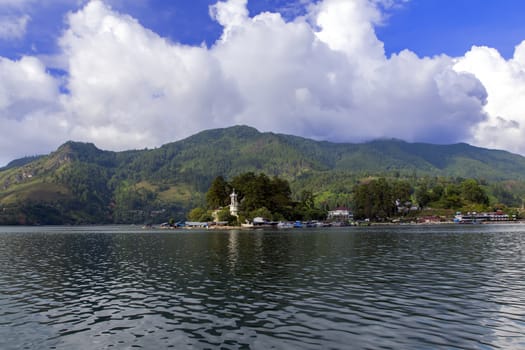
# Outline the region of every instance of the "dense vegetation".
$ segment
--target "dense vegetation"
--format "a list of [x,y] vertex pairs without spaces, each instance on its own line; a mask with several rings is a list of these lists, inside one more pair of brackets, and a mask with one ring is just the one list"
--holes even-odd
[[[297,217],[296,203],[307,203],[312,208],[330,209],[339,206],[353,207],[355,198],[360,192],[359,185],[382,178],[389,184],[409,184],[410,202],[422,207],[467,209],[471,207],[520,207],[525,196],[525,158],[507,152],[482,149],[464,144],[446,145],[413,144],[395,140],[383,140],[360,144],[340,144],[315,141],[293,136],[259,132],[251,127],[238,126],[230,128],[205,131],[181,141],[168,144],[156,149],[119,152],[103,151],[91,144],[67,142],[50,155],[14,161],[0,171],[0,224],[29,223],[72,223],[141,223],[184,219],[191,208],[207,206],[206,193],[219,175],[228,186],[235,186],[239,193],[249,193],[250,189],[243,188],[235,179],[239,176],[249,174],[267,185],[278,179],[287,183],[289,190],[288,202],[277,209],[268,208],[274,205],[272,198],[257,198],[247,211],[256,210],[262,200],[273,216]],[[483,200],[455,193],[463,191],[462,182],[472,178],[484,192]],[[215,207],[225,203],[209,203]]]
[[[191,211],[189,216],[192,221],[209,221],[212,217],[212,210],[222,209],[219,220],[234,224],[249,221],[256,217],[262,217],[269,220],[323,220],[326,216],[326,211],[315,207],[314,197],[311,192],[304,191],[301,195],[301,200],[297,201],[292,200],[292,193],[288,181],[275,176],[271,178],[264,174],[256,174],[252,172],[247,172],[234,177],[231,182],[226,182],[222,176],[218,176],[213,182],[206,195],[207,208],[196,208]],[[233,190],[237,193],[240,205],[238,218],[231,216],[227,207]]]
[[419,179],[417,184],[412,184],[406,181],[394,180],[387,181],[384,177],[365,181],[354,188],[354,202],[355,218],[360,219],[367,218],[378,221],[397,216],[405,216],[414,211],[418,213],[425,209],[430,208],[437,210],[487,211],[506,208],[501,202],[490,206],[489,196],[476,179],[455,180],[449,179],[433,179],[427,178]]

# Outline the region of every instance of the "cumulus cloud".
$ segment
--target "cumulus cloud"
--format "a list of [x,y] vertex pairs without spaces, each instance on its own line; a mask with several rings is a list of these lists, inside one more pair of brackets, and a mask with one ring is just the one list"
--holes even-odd
[[501,56],[497,50],[486,47],[473,47],[465,56],[458,59],[454,69],[459,72],[468,72],[475,75],[484,85],[488,93],[488,98],[485,109],[489,117],[483,122],[476,125],[473,137],[473,142],[481,146],[505,149],[525,154],[525,145],[522,141],[525,137],[525,82],[525,40],[516,47],[514,55],[511,59],[507,60]]
[[20,38],[24,36],[26,32],[26,28],[30,18],[28,15],[23,15],[19,16],[0,16],[0,39],[16,39]]
[[[149,147],[176,140],[204,129],[242,124],[252,125],[264,131],[281,132],[335,141],[360,141],[384,137],[394,137],[412,141],[426,141],[444,143],[473,140],[479,144],[525,152],[513,143],[522,133],[524,104],[518,98],[523,95],[523,68],[525,64],[525,43],[519,46],[513,59],[506,61],[494,49],[474,48],[462,58],[443,56],[421,58],[407,49],[387,58],[374,28],[385,20],[380,8],[398,3],[393,0],[325,0],[309,4],[306,15],[284,19],[280,13],[267,12],[249,16],[246,0],[221,1],[210,7],[210,16],[223,26],[223,35],[212,47],[183,45],[174,43],[143,27],[136,19],[113,10],[101,0],[92,0],[79,10],[67,16],[66,28],[59,42],[62,52],[56,61],[65,62],[66,77],[60,81],[47,73],[46,68],[38,59],[28,57],[18,61],[0,60],[0,120],[2,130],[15,130],[30,136],[34,151],[13,152],[16,136],[9,133],[3,137],[0,157],[46,152],[67,139],[95,142],[99,147],[116,150]],[[493,137],[500,132],[516,135],[514,139]],[[501,84],[518,88],[501,88]],[[30,67],[35,73],[27,74]]]
[[249,15],[247,7],[248,0],[230,0],[226,2],[219,1],[214,5],[210,6],[209,10],[210,16],[223,26],[224,30],[223,36],[223,40],[227,40],[227,37],[229,33],[233,28],[242,26],[247,20]]
[[0,129],[2,133],[0,140],[0,160],[4,163],[13,159],[8,157],[40,154],[43,149],[47,151],[58,144],[58,140],[68,136],[61,127],[62,121],[60,116],[62,107],[60,105],[59,87],[54,79],[46,73],[46,68],[38,59],[31,57],[24,57],[17,61],[13,61],[0,57]]
[[237,84],[242,94],[244,109],[236,116],[235,121],[253,125],[264,130],[272,130],[337,141],[352,141],[383,137],[397,137],[409,140],[420,140],[440,142],[454,142],[470,136],[470,127],[485,118],[482,108],[486,97],[483,87],[473,75],[453,71],[453,61],[446,56],[422,59],[407,50],[386,59],[382,44],[375,35],[372,24],[381,22],[381,13],[370,1],[354,1],[326,0],[311,8],[314,25],[302,18],[287,23],[278,13],[266,13],[227,24],[228,33],[210,50],[220,63],[225,74]]
[[71,138],[82,140],[92,140],[100,146],[113,149],[140,148],[174,140],[206,128],[223,126],[222,119],[236,114],[238,103],[234,85],[227,82],[223,76],[218,63],[204,47],[193,47],[173,44],[144,28],[131,17],[113,12],[100,1],[92,1],[83,10],[69,16],[69,28],[62,38],[60,44],[68,61],[69,78],[67,86],[70,92],[64,103],[69,120]]

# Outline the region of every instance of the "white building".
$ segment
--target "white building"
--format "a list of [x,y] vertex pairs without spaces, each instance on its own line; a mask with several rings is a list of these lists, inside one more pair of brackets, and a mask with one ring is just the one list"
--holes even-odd
[[348,221],[353,220],[353,215],[352,211],[347,208],[343,207],[340,207],[328,212],[328,220],[335,221]]
[[239,207],[238,199],[238,195],[236,194],[234,188],[233,191],[231,195],[230,196],[231,201],[230,204],[230,215],[237,217],[238,217],[238,205]]

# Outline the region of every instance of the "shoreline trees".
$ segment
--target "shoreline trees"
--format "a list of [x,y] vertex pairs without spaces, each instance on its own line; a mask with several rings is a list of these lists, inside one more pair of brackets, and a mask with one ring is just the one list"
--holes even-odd
[[[404,216],[415,216],[424,209],[430,209],[440,213],[444,210],[455,211],[482,211],[502,209],[496,205],[491,207],[491,200],[486,189],[479,180],[472,179],[420,178],[406,179],[379,177],[367,177],[354,186],[348,198],[356,220],[368,219],[375,221],[384,221]],[[290,185],[287,181],[276,176],[270,177],[263,173],[246,172],[235,177],[231,181],[227,181],[221,176],[215,177],[206,195],[206,208],[197,208],[192,211],[190,217],[197,221],[211,218],[211,210],[221,208],[219,221],[235,222],[227,209],[230,199],[229,197],[234,188],[238,196],[240,205],[238,223],[249,221],[258,216],[271,220],[326,220],[328,207],[320,208],[312,191],[304,189],[293,199]]]
[[465,211],[484,211],[498,209],[490,206],[490,198],[480,182],[474,179],[435,179],[426,178],[418,179],[414,185],[405,180],[380,178],[368,179],[356,185],[353,191],[353,202],[354,216],[357,220],[366,218],[376,221],[383,221],[389,218],[406,215],[416,208],[418,212],[426,208],[431,208],[436,211],[442,210]]
[[233,190],[237,193],[240,204],[238,222],[252,221],[254,217],[263,217],[270,220],[322,220],[326,218],[326,211],[316,207],[313,193],[306,191],[302,193],[300,201],[293,201],[290,185],[287,180],[275,176],[270,177],[263,173],[247,172],[234,177],[229,183],[221,176],[217,176],[213,181],[206,195],[206,208],[194,208],[189,215],[190,219],[202,219],[209,218],[212,210],[224,209],[218,212],[220,221],[232,222],[232,218],[226,208],[230,200],[230,195]]

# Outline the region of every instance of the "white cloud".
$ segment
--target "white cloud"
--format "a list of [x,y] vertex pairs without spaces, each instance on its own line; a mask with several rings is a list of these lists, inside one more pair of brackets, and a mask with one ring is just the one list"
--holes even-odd
[[374,35],[373,24],[381,21],[381,13],[367,1],[354,1],[326,0],[312,8],[312,16],[316,19],[317,31],[302,18],[286,23],[279,14],[264,13],[228,27],[228,36],[214,46],[212,52],[221,64],[225,74],[235,82],[242,93],[245,108],[235,117],[234,122],[253,125],[263,130],[272,130],[331,140],[351,141],[382,137],[397,137],[409,140],[453,142],[470,137],[470,127],[485,118],[482,108],[486,96],[483,87],[472,75],[459,74],[452,69],[453,61],[446,56],[422,59],[407,50],[386,59],[381,42]]
[[39,154],[57,146],[67,135],[60,127],[61,117],[58,86],[53,78],[46,73],[45,67],[38,59],[30,57],[24,57],[17,61],[0,58],[0,129],[2,133],[0,140],[0,162],[4,164],[15,157]]
[[69,29],[64,35],[60,43],[68,60],[69,79],[68,86],[70,94],[65,101],[72,138],[79,140],[90,140],[102,147],[118,149],[152,146],[177,139],[206,128],[221,126],[223,118],[236,114],[237,98],[232,84],[226,82],[215,59],[209,54],[206,48],[171,44],[154,33],[144,28],[133,18],[113,12],[100,1],[92,1],[83,10],[69,16]]
[[247,7],[248,0],[230,0],[228,1],[220,1],[213,5],[209,7],[209,12],[211,17],[224,27],[223,39],[225,40],[232,29],[236,27],[241,27],[248,19],[249,14],[246,5]]
[[475,75],[484,85],[488,93],[488,99],[485,109],[489,117],[485,122],[476,125],[473,142],[481,146],[505,149],[525,154],[525,145],[523,141],[525,134],[525,41],[516,47],[514,57],[508,60],[504,59],[497,50],[486,47],[473,47],[465,56],[458,59],[454,69],[458,71],[470,72]]
[[[83,8],[67,16],[67,27],[59,43],[63,53],[54,61],[65,62],[67,94],[59,93],[58,82],[46,73],[45,66],[33,57],[18,61],[0,60],[0,127],[4,130],[17,130],[3,138],[0,157],[46,152],[67,139],[95,142],[99,147],[116,150],[149,147],[176,140],[204,129],[241,124],[252,125],[264,131],[274,131],[337,141],[359,141],[382,137],[394,137],[412,141],[453,142],[474,140],[479,144],[525,152],[514,144],[525,126],[524,106],[521,101],[525,60],[525,43],[517,48],[514,59],[506,61],[494,50],[474,47],[465,57],[455,59],[445,56],[422,58],[407,50],[387,57],[374,29],[384,18],[379,6],[391,6],[401,2],[392,0],[324,0],[308,7],[309,14],[286,21],[280,14],[268,12],[249,17],[246,0],[232,0],[216,3],[209,12],[224,28],[223,36],[211,47],[177,45],[144,28],[132,17],[116,12],[99,0],[92,0]],[[28,145],[23,154],[14,151],[17,133],[28,134],[36,145],[32,153]],[[517,138],[495,137],[501,130]],[[35,75],[24,73],[24,67],[33,67]]]
[[22,38],[25,34],[27,25],[30,19],[29,15],[22,15],[20,16],[0,16],[0,39],[17,39]]
[[316,34],[325,43],[333,50],[344,52],[350,60],[360,62],[360,71],[370,71],[378,67],[384,60],[384,52],[383,43],[379,41],[374,32],[374,25],[380,23],[382,18],[381,14],[372,2],[364,0],[347,1],[341,0],[325,0],[317,5],[314,9],[314,14],[316,18],[315,22],[320,29]]

